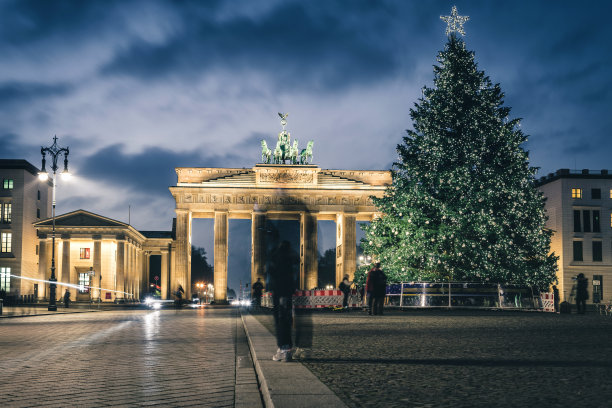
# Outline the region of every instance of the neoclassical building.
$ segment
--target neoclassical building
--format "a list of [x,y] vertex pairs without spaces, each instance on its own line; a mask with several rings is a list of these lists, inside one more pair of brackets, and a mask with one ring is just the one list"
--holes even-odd
[[[104,302],[121,302],[132,299],[138,300],[149,289],[149,260],[151,255],[161,255],[161,281],[162,291],[168,291],[173,248],[172,231],[138,231],[131,225],[83,210],[72,211],[55,217],[56,241],[55,255],[56,265],[56,276],[58,283],[57,297],[61,297],[67,287],[75,295],[72,299],[83,301],[100,299]],[[52,250],[52,218],[33,223],[38,235],[38,271],[39,279],[48,279],[51,266]],[[47,298],[48,285],[44,285],[44,292],[38,295],[43,298]],[[61,283],[72,285],[82,285],[85,289],[79,290]]]

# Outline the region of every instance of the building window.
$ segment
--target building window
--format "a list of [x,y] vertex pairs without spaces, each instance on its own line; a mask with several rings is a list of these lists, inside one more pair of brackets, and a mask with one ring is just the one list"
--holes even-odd
[[584,232],[591,232],[591,228],[590,211],[588,210],[583,210],[583,228]]
[[593,261],[596,262],[601,262],[602,260],[602,242],[600,241],[593,241],[592,243],[593,257]]
[[593,232],[599,232],[601,231],[600,226],[600,212],[597,210],[593,210],[592,213],[593,217],[592,218],[593,223],[592,228],[593,226]]
[[612,200],[612,189],[610,189],[610,197]]
[[35,254],[38,255],[39,255],[39,247],[37,244],[35,247]]
[[574,232],[581,232],[581,214],[579,210],[574,210]]
[[0,290],[4,290],[6,293],[10,292],[10,280],[11,268],[7,267],[0,267]]
[[581,241],[574,241],[573,244],[573,260],[576,261],[583,261],[583,242]]
[[90,248],[80,248],[80,259],[90,259]]
[[12,251],[12,233],[8,232],[3,232],[1,233],[0,242],[0,252],[3,253],[8,253]]
[[87,272],[85,273],[79,273],[79,293],[89,293],[89,280],[90,276]]
[[601,199],[601,189],[597,188],[593,188],[592,190],[591,188],[591,198],[594,199]]
[[2,222],[7,223],[11,223],[12,219],[12,203],[4,203],[2,206]]
[[37,199],[40,200],[41,198],[40,190],[38,190],[37,193]]
[[582,197],[582,189],[578,188],[572,188],[572,198],[577,199],[581,199]]
[[3,182],[3,188],[6,189],[13,189],[14,185],[14,183],[13,179],[4,179]]
[[40,210],[41,209],[37,208],[37,213],[36,214],[38,215],[36,215],[39,220],[40,218]]

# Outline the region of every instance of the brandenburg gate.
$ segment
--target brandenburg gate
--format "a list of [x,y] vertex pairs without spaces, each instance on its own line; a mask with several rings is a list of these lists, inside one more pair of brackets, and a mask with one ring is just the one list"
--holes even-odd
[[[169,188],[176,202],[176,230],[175,265],[171,269],[170,284],[173,291],[180,283],[188,292],[191,287],[191,231],[193,218],[214,218],[214,273],[215,301],[221,303],[226,300],[228,253],[228,219],[251,219],[251,283],[259,277],[265,282],[265,220],[294,220],[300,223],[300,275],[299,282],[300,290],[317,287],[318,271],[317,246],[317,220],[332,220],[336,222],[336,285],[340,282],[344,274],[353,276],[356,266],[356,221],[371,221],[378,213],[370,197],[383,195],[385,189],[391,182],[390,171],[348,170],[325,170],[308,163],[308,157],[304,157],[305,148],[297,159],[297,140],[291,148],[289,144],[289,133],[283,129],[273,156],[263,141],[262,163],[250,168],[176,168],[177,184]],[[278,155],[279,145],[286,148]],[[312,141],[307,147],[312,150]],[[286,124],[284,115],[282,125]]]

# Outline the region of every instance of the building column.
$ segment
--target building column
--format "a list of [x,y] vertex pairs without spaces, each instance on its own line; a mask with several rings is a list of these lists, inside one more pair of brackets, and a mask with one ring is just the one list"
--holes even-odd
[[119,292],[115,292],[115,299],[118,301],[123,301],[125,297],[124,298],[125,286],[125,262],[126,242],[124,237],[117,237],[116,269],[115,290]]
[[180,284],[185,291],[186,298],[190,298],[191,250],[191,219],[192,215],[190,211],[182,209],[176,209],[177,218],[176,221],[176,245],[177,253],[175,272],[171,279],[170,287],[172,292],[176,291]]
[[[101,287],[100,283],[100,278],[102,270],[101,261],[101,236],[94,236],[93,253],[93,269],[96,275],[91,278],[95,281],[89,283],[92,286],[97,287]],[[100,300],[101,293],[101,289],[95,289],[92,295],[92,300]]]
[[336,262],[336,288],[342,280],[345,274],[349,274],[349,280],[352,280],[355,272],[356,264],[356,215],[343,213],[337,215],[336,225],[337,231]]
[[[58,279],[59,282],[70,283],[77,283],[72,279],[71,275],[70,252],[70,237],[62,234],[62,254],[61,275],[61,279]],[[63,296],[66,288],[61,288],[65,290],[59,291],[60,296]],[[72,298],[76,300],[76,295]],[[58,294],[58,291],[55,292]]]
[[257,281],[257,278],[261,278],[261,282],[265,284],[266,280],[265,271],[266,231],[266,218],[265,213],[259,212],[252,212],[252,231],[251,235],[252,239],[251,256],[251,284]]
[[[47,257],[47,250],[50,245],[47,240],[46,236],[43,238],[39,238],[39,244],[38,275],[38,279],[45,280],[49,279],[48,272],[50,268]],[[40,299],[47,299],[47,284],[40,284],[38,294]]]
[[318,230],[317,217],[310,213],[302,213],[300,216],[300,279],[299,288],[303,290],[308,290],[317,287],[318,279],[317,239]]
[[228,212],[215,212],[214,233],[214,297],[216,303],[225,303],[227,300],[227,270],[228,248]]
[[[168,250],[161,250],[161,257],[160,290],[162,299],[168,299],[168,261],[169,261],[168,257],[169,253]],[[149,269],[149,263],[150,261],[149,256],[147,256],[147,272]]]

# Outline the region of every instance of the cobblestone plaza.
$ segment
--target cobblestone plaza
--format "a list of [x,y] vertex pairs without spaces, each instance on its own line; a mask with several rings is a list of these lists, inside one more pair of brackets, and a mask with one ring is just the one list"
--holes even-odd
[[[334,406],[364,407],[433,407],[538,406],[545,407],[580,406],[607,407],[612,399],[612,350],[609,341],[612,335],[612,318],[592,313],[585,315],[561,315],[531,312],[440,310],[387,311],[384,316],[369,316],[360,311],[338,312],[319,311],[312,314],[313,348],[307,359],[290,363],[275,363],[270,360],[274,345],[271,314],[266,311],[254,314],[256,320],[245,310],[226,308],[208,307],[199,309],[123,310],[45,315],[0,319],[0,403],[10,407],[41,406],[202,406],[206,407],[315,406],[327,392],[340,398]],[[267,347],[257,349],[264,339]]]

